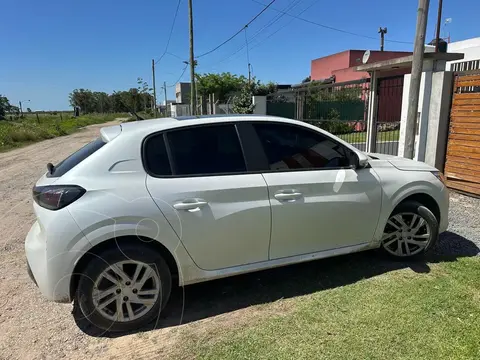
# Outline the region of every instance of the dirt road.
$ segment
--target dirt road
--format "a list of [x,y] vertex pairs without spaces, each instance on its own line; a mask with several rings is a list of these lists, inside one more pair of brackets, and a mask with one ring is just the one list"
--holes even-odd
[[[378,259],[372,260],[372,254],[358,254],[256,273],[188,287],[185,293],[178,291],[173,294],[172,304],[185,304],[185,308],[173,308],[162,322],[163,328],[114,338],[89,334],[88,328],[79,326],[71,315],[72,305],[52,303],[45,300],[28,277],[25,267],[24,250],[24,239],[34,219],[32,208],[31,189],[35,182],[45,171],[47,162],[56,163],[97,136],[102,125],[94,125],[72,135],[49,140],[5,153],[0,153],[0,269],[0,359],[51,359],[66,358],[70,359],[101,358],[157,358],[182,349],[180,345],[185,338],[202,341],[227,327],[239,327],[275,312],[283,314],[288,312],[289,300],[307,293],[322,290],[321,283],[318,279],[330,271],[333,275],[346,264],[355,268],[355,276],[343,284],[410,266],[406,264]],[[434,262],[457,257],[478,255],[480,245],[480,232],[478,227],[480,216],[480,200],[452,194],[450,217],[450,232],[443,234],[432,258]],[[306,278],[313,280],[306,284]]]
[[24,249],[24,239],[34,220],[32,206],[31,189],[35,182],[45,172],[47,162],[57,163],[69,154],[98,136],[102,124],[91,126],[69,136],[56,138],[4,153],[0,153],[0,228],[0,301],[0,358],[5,359],[21,358],[38,359],[67,356],[71,358],[74,352],[78,352],[78,357],[83,357],[84,350],[88,350],[88,338],[78,329],[71,316],[71,305],[56,304],[45,301],[28,277],[25,270]]

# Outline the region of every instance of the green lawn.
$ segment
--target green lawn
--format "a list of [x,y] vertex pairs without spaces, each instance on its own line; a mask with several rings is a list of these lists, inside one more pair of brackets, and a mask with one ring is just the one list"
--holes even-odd
[[[401,270],[395,270],[345,285],[328,287],[324,290],[274,302],[249,307],[254,314],[248,322],[238,321],[235,313],[225,314],[225,319],[232,319],[228,326],[223,325],[227,320],[217,321],[209,319],[204,326],[194,326],[183,329],[172,354],[173,358],[222,359],[395,359],[480,359],[480,257],[425,265],[429,271],[416,272],[407,267]],[[348,273],[352,268],[348,265],[336,270],[345,274],[323,274],[327,283],[337,277],[358,275]],[[259,315],[267,309],[276,307],[282,311],[272,311],[266,316]],[[278,306],[282,302],[287,305]]]
[[[366,132],[355,132],[357,133],[342,134],[336,136],[348,142],[353,143],[366,143]],[[398,141],[399,137],[399,130],[394,130],[390,131],[380,132],[377,135],[377,142],[386,141]]]
[[31,143],[55,137],[69,134],[76,131],[80,128],[88,125],[107,122],[119,117],[128,117],[128,114],[89,114],[81,116],[77,118],[73,118],[71,113],[57,113],[56,115],[46,114],[39,114],[38,120],[35,114],[26,114],[24,118],[16,120],[0,120],[0,151],[4,151]]

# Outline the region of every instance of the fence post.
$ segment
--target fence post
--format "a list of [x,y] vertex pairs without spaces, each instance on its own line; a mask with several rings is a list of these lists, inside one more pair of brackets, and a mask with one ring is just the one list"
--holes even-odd
[[366,152],[376,152],[377,123],[378,93],[378,80],[376,71],[372,71],[371,75],[369,95],[369,100],[367,122],[367,131],[366,148]]
[[36,114],[37,124],[40,124],[39,116],[37,112]]

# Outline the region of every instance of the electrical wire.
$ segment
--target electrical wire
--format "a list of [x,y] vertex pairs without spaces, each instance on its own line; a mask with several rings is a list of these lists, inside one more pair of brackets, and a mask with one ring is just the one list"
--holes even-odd
[[[290,21],[283,26],[278,28],[277,30],[272,33],[271,33],[265,38],[261,40],[256,44],[249,49],[251,50],[257,47],[270,38],[276,34],[281,30],[282,30],[295,20],[295,18],[291,18]],[[316,0],[308,6],[295,16],[299,16],[311,8],[311,7],[317,3],[317,0]],[[286,14],[282,14],[282,16],[284,15]]]
[[[361,34],[355,33],[341,29],[322,24],[302,18],[296,15],[293,15],[276,8],[270,8],[273,10],[302,21],[324,28],[335,31],[351,35],[370,39],[377,40],[377,38],[375,37]],[[412,44],[412,42],[401,41],[389,39],[389,40],[385,39],[385,41],[407,44]],[[256,3],[264,6],[265,4],[257,0],[250,0]]]
[[239,34],[253,22],[264,12],[277,0],[273,0],[268,4],[267,5],[263,4],[261,5],[266,6],[255,16],[245,25],[239,30],[229,38],[214,48],[202,54],[195,57],[197,59],[207,55],[217,50],[224,45],[230,41],[234,38]]
[[[262,31],[269,27],[282,18],[286,14],[280,14],[273,19],[267,24],[257,31],[246,43],[250,42],[256,38]],[[217,62],[209,67],[214,67],[229,60],[241,51],[247,46],[244,44],[239,48],[231,54],[225,58]],[[251,47],[250,46],[250,50],[257,47],[263,42],[291,23],[295,19],[291,19],[288,23],[278,29],[267,37]],[[300,0],[295,0],[286,7],[285,6],[284,10],[289,10],[293,9],[293,7],[297,6]],[[316,0],[300,12],[297,16],[300,15],[316,4],[318,0]]]
[[187,68],[188,68],[189,64],[186,64],[182,71],[182,72],[178,79],[171,85],[166,85],[167,88],[170,88],[176,86],[176,85],[182,78],[185,73]]
[[172,24],[167,42],[165,49],[163,53],[155,62],[156,65],[167,53],[174,56],[177,56],[170,53],[168,53],[168,49],[169,45],[172,35],[176,20],[181,2],[183,0],[178,0],[177,6],[175,12]]

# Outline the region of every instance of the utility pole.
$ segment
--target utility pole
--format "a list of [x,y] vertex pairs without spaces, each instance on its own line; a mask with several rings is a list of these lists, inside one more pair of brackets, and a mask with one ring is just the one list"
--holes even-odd
[[166,83],[164,80],[164,83],[163,87],[164,91],[165,107],[165,116],[167,116],[167,88]]
[[188,0],[189,20],[189,36],[190,60],[189,62],[190,66],[190,76],[191,86],[190,99],[191,115],[196,115],[196,100],[195,77],[195,66],[194,51],[193,28],[192,0]]
[[443,0],[439,0],[438,9],[438,13],[436,29],[436,37],[435,48],[435,52],[438,52],[439,50],[440,32],[441,22],[442,14]]
[[429,0],[419,0],[417,14],[416,31],[413,56],[408,104],[409,104],[407,116],[405,135],[405,140],[404,157],[413,159],[414,155],[414,147],[417,123],[419,95],[422,73],[425,43],[425,37],[429,6]]
[[248,63],[248,82],[250,85],[251,81],[251,65],[252,64]]
[[387,32],[387,28],[386,27],[384,28],[380,27],[378,33],[380,33],[381,38],[380,45],[380,51],[384,51],[384,37]]
[[152,75],[153,93],[153,99],[154,97],[153,105],[154,117],[158,116],[157,115],[157,110],[156,106],[157,102],[156,91],[155,70],[155,62],[153,58],[152,60]]

